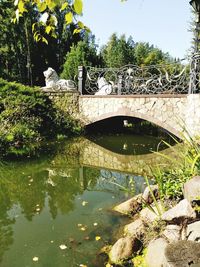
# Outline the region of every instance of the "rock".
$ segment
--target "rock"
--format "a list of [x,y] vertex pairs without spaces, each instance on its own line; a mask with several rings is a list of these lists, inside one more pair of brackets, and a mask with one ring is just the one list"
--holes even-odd
[[183,199],[185,200],[180,201],[176,206],[170,209],[164,213],[163,214],[161,217],[161,219],[167,222],[174,222],[178,224],[182,222],[186,219],[191,220],[196,218],[196,214],[192,207],[190,203],[187,199]]
[[118,205],[113,208],[113,210],[114,210],[120,213],[127,215],[133,215],[140,211],[142,209],[142,205],[141,194],[138,195]]
[[181,227],[177,225],[167,225],[166,228],[163,233],[163,236],[169,240],[167,241],[173,242],[171,241],[176,241],[180,240],[181,236]]
[[194,242],[192,241],[182,240],[170,244],[166,247],[165,251],[165,255],[166,259],[169,264],[168,266],[173,267],[188,267],[193,265],[191,264],[200,264],[200,243]]
[[200,242],[200,221],[196,222],[195,222],[191,224],[188,224],[187,231],[187,238],[188,240]]
[[[158,219],[159,219],[159,215],[157,209],[154,205],[151,205],[151,209],[150,207],[147,207],[143,209],[142,210],[139,215],[140,215],[141,220],[145,223],[151,223]],[[158,206],[160,211],[162,212],[163,211],[163,207],[162,207],[161,203],[158,202]],[[152,210],[153,208],[154,212]]]
[[138,219],[133,222],[129,224],[124,227],[124,233],[127,235],[137,237],[139,238],[144,235],[145,228],[144,225],[143,221],[140,219]]
[[145,223],[151,223],[155,221],[157,218],[158,220],[158,215],[155,214],[157,213],[155,213],[147,207],[143,209],[142,210],[140,213],[140,219]]
[[166,240],[163,238],[158,238],[158,239],[151,241],[148,246],[147,251],[146,258],[146,262],[148,267],[162,267],[167,266],[167,264],[165,256],[165,248],[166,248],[168,244]]
[[132,255],[140,250],[142,245],[140,241],[136,238],[134,238],[127,236],[128,237],[121,238],[113,245],[109,254],[109,258],[111,262],[115,264],[119,264],[125,260],[130,258]]
[[200,205],[200,176],[196,176],[184,184],[183,188],[183,192],[184,198],[188,200],[189,202],[194,203],[198,203],[196,204]]
[[[160,198],[159,197],[158,185],[150,185],[150,187],[146,187],[142,196],[143,200],[147,203],[149,204],[153,203],[153,201],[152,192],[153,194],[156,199]],[[152,193],[150,192],[150,188],[151,188]]]

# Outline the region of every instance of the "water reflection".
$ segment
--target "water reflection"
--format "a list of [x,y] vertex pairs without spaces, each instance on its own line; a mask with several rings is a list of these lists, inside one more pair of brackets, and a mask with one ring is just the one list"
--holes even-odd
[[[37,266],[60,267],[67,266],[71,267],[86,264],[90,266],[103,266],[102,262],[97,263],[94,256],[103,245],[111,242],[111,233],[115,227],[121,223],[121,219],[110,212],[110,207],[131,194],[139,193],[144,187],[144,180],[140,174],[150,162],[158,160],[153,154],[140,155],[121,155],[110,151],[88,140],[80,138],[69,142],[58,144],[56,154],[29,161],[8,163],[0,166],[0,258],[1,266],[5,267],[34,266],[33,257],[38,255],[39,259]],[[67,248],[64,252],[58,247],[62,244],[66,244]],[[98,243],[95,239],[96,235],[102,237]]]

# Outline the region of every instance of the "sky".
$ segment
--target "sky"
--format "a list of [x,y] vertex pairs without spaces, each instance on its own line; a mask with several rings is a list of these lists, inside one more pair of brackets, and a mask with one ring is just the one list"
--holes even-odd
[[96,37],[97,44],[100,46],[107,43],[110,36],[115,32],[119,36],[123,34],[127,37],[131,35],[135,42],[143,41],[152,44],[161,49],[165,52],[169,52],[171,56],[176,57],[181,59],[185,57],[188,50],[191,46],[192,34],[189,30],[192,17],[191,8],[189,4],[189,0],[128,0],[125,2],[120,2],[120,0],[84,0],[83,16],[81,19],[91,30]]

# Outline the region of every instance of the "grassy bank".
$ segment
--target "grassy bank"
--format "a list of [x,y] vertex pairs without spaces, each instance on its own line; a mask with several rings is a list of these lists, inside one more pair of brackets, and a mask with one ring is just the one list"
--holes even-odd
[[14,154],[17,155],[26,155],[32,153],[36,150],[41,147],[42,143],[50,139],[60,136],[67,136],[79,134],[82,130],[79,122],[71,117],[69,114],[65,113],[57,108],[46,95],[43,94],[39,88],[34,88],[13,82],[8,82],[0,78],[0,152],[2,157]]

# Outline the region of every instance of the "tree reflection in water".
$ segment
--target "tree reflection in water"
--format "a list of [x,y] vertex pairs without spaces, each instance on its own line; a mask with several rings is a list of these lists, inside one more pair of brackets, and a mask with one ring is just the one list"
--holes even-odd
[[[26,222],[33,222],[36,216],[42,216],[45,212],[49,214],[51,220],[56,224],[58,218],[62,215],[68,215],[74,212],[74,216],[81,216],[90,221],[99,219],[98,223],[102,225],[100,228],[88,230],[87,234],[91,240],[95,240],[96,235],[107,236],[106,241],[109,242],[111,234],[113,230],[113,225],[118,224],[120,219],[109,215],[105,218],[105,212],[99,213],[98,209],[102,202],[96,203],[97,196],[100,201],[104,201],[107,208],[115,201],[110,199],[113,195],[116,199],[115,202],[129,194],[139,193],[144,187],[144,181],[142,177],[103,168],[103,165],[99,168],[91,166],[82,166],[83,160],[84,147],[88,147],[88,140],[83,139],[81,142],[73,141],[58,145],[56,154],[28,161],[8,163],[0,166],[0,260],[2,263],[4,254],[14,243],[13,239],[15,226],[18,220],[18,216],[24,218]],[[72,250],[68,260],[72,259],[74,253],[76,262],[81,259],[84,261],[85,257],[95,258],[94,253],[98,251],[99,244],[92,242],[85,243],[81,241],[81,246],[74,245],[79,243],[70,244]],[[83,214],[77,214],[76,210],[78,206],[81,211],[81,203],[83,195],[88,197],[91,202],[92,210],[89,205],[83,210]],[[75,224],[79,221],[79,218],[74,217]],[[130,191],[123,191],[128,187]],[[87,251],[88,255],[84,255],[84,251]],[[94,155],[90,155],[92,160]],[[96,206],[92,206],[94,201]],[[74,230],[76,235],[78,230]],[[50,261],[48,266],[52,266]],[[97,266],[96,263],[92,266]]]

